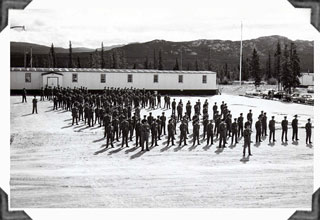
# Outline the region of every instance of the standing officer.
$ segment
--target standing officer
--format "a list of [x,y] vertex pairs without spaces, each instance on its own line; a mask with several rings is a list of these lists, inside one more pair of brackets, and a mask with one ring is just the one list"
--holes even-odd
[[44,91],[43,87],[41,87],[40,94],[40,101],[44,101]]
[[[222,120],[219,125],[219,128],[218,128],[220,135],[219,143],[219,147],[217,148],[223,148],[221,147],[225,148],[226,141],[227,129],[226,124],[224,120]],[[221,146],[221,144],[223,141],[223,146]]]
[[184,145],[187,145],[186,139],[187,137],[187,126],[185,122],[183,120],[180,125],[180,141],[179,146],[181,146],[182,141],[184,141]]
[[285,142],[289,141],[288,140],[287,138],[288,124],[287,116],[284,116],[284,118],[281,123],[282,129],[282,135],[281,139],[283,143],[284,136],[285,138]]
[[259,117],[255,124],[256,134],[256,143],[261,142],[262,142],[261,139],[262,125],[261,123],[262,117]]
[[227,136],[231,137],[232,129],[232,120],[231,115],[228,115],[226,118],[225,123],[226,121],[227,129]]
[[213,108],[213,114],[214,116],[217,111],[218,113],[218,107],[216,102],[215,101]]
[[274,116],[272,116],[272,118],[269,122],[269,136],[270,134],[269,138],[269,142],[271,142],[271,138],[273,138],[273,142],[277,141],[275,139],[275,123]]
[[262,136],[267,136],[267,115],[266,114],[268,113],[264,112],[262,118]]
[[247,115],[247,121],[251,122],[250,123],[250,128],[252,128],[253,117],[252,116],[252,110],[250,109],[248,114]]
[[156,120],[157,124],[158,132],[157,131],[158,136],[158,140],[161,140],[160,135],[161,137],[161,120],[159,115],[158,115]]
[[26,97],[27,93],[25,88],[23,88],[22,95],[22,103],[26,102],[27,104],[27,100]]
[[78,124],[78,109],[75,104],[72,109],[72,125],[74,125],[74,120],[76,123],[77,126]]
[[169,120],[168,129],[168,139],[167,146],[169,146],[170,140],[172,141],[172,145],[176,145],[174,143],[174,135],[175,131],[174,126],[172,119]]
[[141,128],[141,135],[142,147],[142,151],[144,151],[144,142],[146,145],[146,150],[149,151],[148,144],[149,137],[150,131],[150,127],[148,123],[146,122],[148,121],[145,121]]
[[240,137],[240,132],[241,134],[241,138],[243,135],[243,122],[244,118],[243,117],[243,113],[240,113],[240,116],[238,118],[238,137]]
[[150,112],[148,118],[147,116],[147,120],[150,127],[153,122],[153,119],[152,112]]
[[181,102],[180,102],[177,107],[177,111],[178,115],[177,119],[178,121],[182,120],[183,105]]
[[298,122],[297,115],[294,115],[294,119],[292,121],[292,126],[293,132],[292,137],[292,141],[296,141],[300,140],[298,138]]
[[152,142],[151,145],[152,147],[155,143],[155,146],[158,146],[157,142],[158,136],[158,125],[155,118],[154,120],[153,118],[153,121],[151,125]]
[[111,146],[113,149],[113,135],[114,137],[113,133],[114,135],[113,127],[111,123],[110,122],[106,128],[106,148],[108,148],[109,142]]
[[213,140],[214,130],[213,120],[210,120],[209,124],[207,126],[207,145],[209,145],[209,140],[211,140],[211,145],[213,144]]
[[237,118],[234,118],[234,121],[231,126],[232,134],[232,138],[231,145],[232,145],[234,140],[235,140],[235,144],[239,143],[238,142],[237,138],[238,134],[238,127]]
[[195,143],[197,139],[197,144],[200,145],[199,138],[199,134],[200,126],[198,121],[194,123],[193,128],[193,145],[194,147]]
[[308,121],[305,126],[306,132],[306,144],[308,144],[308,141],[310,145],[312,142],[311,143],[311,139],[312,125],[310,121],[312,120],[309,118]]
[[128,146],[129,148],[128,144],[128,139],[129,127],[129,123],[128,121],[124,119],[121,123],[120,127],[121,125],[122,135],[122,146],[123,148],[125,142],[127,148]]
[[165,130],[166,122],[166,117],[164,112],[162,112],[162,116],[160,117],[161,123],[161,135],[163,130],[164,131],[164,135],[166,135],[166,128]]
[[244,134],[243,133],[244,138],[244,142],[243,157],[245,157],[246,148],[248,148],[249,157],[250,156],[252,156],[251,151],[250,145],[251,143],[251,134],[252,130],[251,132],[250,127],[249,125],[245,127]]
[[33,101],[32,99],[33,107],[32,113],[33,115],[35,111],[37,115],[38,114],[37,111],[37,100],[35,95]]

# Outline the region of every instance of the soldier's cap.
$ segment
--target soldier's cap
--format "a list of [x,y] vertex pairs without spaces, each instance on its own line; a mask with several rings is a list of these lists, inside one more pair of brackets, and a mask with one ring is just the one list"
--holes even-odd
[[265,115],[268,113],[264,112],[264,116]]
[[165,114],[165,112],[162,112],[162,114]]
[[310,119],[312,118],[308,118],[308,121],[312,120]]
[[253,111],[251,110],[250,108],[249,112]]
[[243,115],[243,113],[240,113],[240,115]]
[[272,116],[273,119],[275,116]]
[[294,115],[294,117],[297,117],[297,115]]
[[287,118],[287,116],[284,116],[284,118]]
[[234,118],[234,121],[238,120],[236,119],[238,118]]

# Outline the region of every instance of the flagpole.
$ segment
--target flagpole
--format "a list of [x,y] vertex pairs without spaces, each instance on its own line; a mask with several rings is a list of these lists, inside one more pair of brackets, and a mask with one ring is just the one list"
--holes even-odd
[[241,34],[240,49],[240,68],[239,79],[240,85],[241,87],[241,83],[242,71],[242,30],[243,26],[241,21]]

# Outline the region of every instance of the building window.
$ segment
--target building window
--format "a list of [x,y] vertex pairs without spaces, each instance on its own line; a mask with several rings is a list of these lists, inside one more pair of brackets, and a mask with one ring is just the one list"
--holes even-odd
[[127,79],[128,83],[132,83],[133,81],[133,75],[132,74],[128,74],[128,78]]
[[205,84],[207,83],[207,75],[203,75],[202,78],[202,83]]
[[183,83],[183,75],[179,75],[178,77],[178,81],[179,83]]
[[25,82],[27,83],[31,83],[31,73],[25,73]]
[[100,78],[101,83],[106,83],[106,74],[101,74],[101,80]]
[[154,75],[154,80],[153,81],[154,83],[158,83],[158,75]]
[[78,81],[78,75],[79,74],[76,73],[72,74],[72,81],[73,83],[77,83]]

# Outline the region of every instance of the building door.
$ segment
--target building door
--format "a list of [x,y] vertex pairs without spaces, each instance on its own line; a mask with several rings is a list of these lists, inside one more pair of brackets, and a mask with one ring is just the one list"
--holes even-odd
[[58,77],[48,77],[47,80],[47,85],[51,87],[56,87],[60,84],[59,83]]

